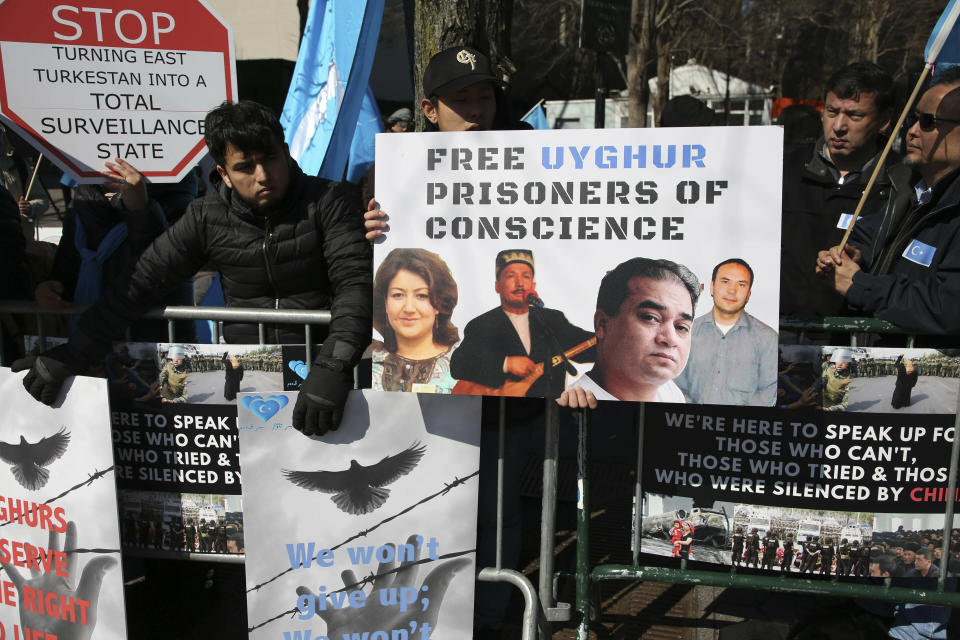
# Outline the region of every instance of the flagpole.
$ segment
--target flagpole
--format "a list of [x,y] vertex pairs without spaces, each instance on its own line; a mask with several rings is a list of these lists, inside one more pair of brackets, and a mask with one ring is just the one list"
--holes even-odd
[[43,155],[44,154],[40,153],[35,166],[30,180],[26,190],[24,194],[24,199],[29,201],[29,196],[33,186],[38,170],[43,159]]
[[541,99],[519,119],[524,120],[545,102],[545,99]]
[[841,252],[846,244],[865,203],[871,191],[877,177],[882,169],[893,143],[909,112],[923,83],[926,79],[933,65],[932,63],[925,63],[923,71],[920,76],[900,115],[894,128],[891,132],[884,148],[858,203],[852,218],[840,243]]

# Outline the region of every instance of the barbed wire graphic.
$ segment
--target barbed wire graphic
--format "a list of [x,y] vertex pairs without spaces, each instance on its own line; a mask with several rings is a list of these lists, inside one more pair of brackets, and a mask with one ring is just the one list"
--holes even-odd
[[[50,504],[62,498],[75,491],[91,484],[96,480],[104,476],[115,469],[115,465],[102,470],[98,470],[89,475],[87,479],[71,487],[59,494],[45,501],[40,504]],[[0,528],[15,523],[15,520],[7,520],[6,522],[0,523]]]
[[[440,496],[445,495],[454,488],[462,485],[479,474],[478,470],[462,478],[455,477],[452,482],[444,483],[444,488],[426,497],[396,513],[383,519],[378,523],[366,529],[359,531],[336,545],[328,548],[333,551],[355,540],[365,536],[387,523]],[[302,564],[298,567],[289,567],[272,577],[249,588],[246,593],[257,591],[297,568],[302,568]]]

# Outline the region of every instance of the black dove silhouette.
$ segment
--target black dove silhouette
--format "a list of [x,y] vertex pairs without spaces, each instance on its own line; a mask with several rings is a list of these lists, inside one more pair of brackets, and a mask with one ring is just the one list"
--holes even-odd
[[0,460],[12,465],[11,470],[18,483],[28,490],[35,491],[45,486],[49,478],[49,471],[44,468],[64,454],[70,441],[70,433],[61,428],[56,434],[40,439],[37,443],[30,444],[21,434],[19,444],[12,444],[5,442],[0,442]]
[[400,453],[386,457],[371,466],[363,466],[355,460],[351,460],[349,469],[341,471],[304,471],[282,470],[285,477],[295,484],[310,490],[334,494],[331,499],[339,509],[353,515],[360,515],[372,512],[383,505],[391,491],[385,487],[414,469],[426,451],[426,446],[417,441]]

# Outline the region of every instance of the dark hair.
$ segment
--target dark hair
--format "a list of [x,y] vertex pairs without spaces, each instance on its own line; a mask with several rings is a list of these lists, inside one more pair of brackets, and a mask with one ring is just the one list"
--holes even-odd
[[268,153],[284,141],[283,129],[275,113],[266,106],[245,99],[235,103],[226,101],[205,116],[205,140],[209,151],[215,162],[222,166],[225,162],[225,155],[228,143],[246,153]]
[[420,276],[428,285],[431,305],[438,311],[437,322],[433,330],[434,343],[445,346],[451,346],[459,341],[458,328],[449,321],[458,300],[458,292],[457,285],[446,263],[436,254],[424,249],[405,248],[392,250],[379,267],[375,276],[373,292],[373,326],[383,337],[384,347],[391,352],[397,351],[396,335],[389,323],[386,312],[386,300],[390,284],[399,271],[405,270]]
[[861,61],[850,64],[834,73],[827,81],[824,93],[833,92],[839,99],[851,99],[858,100],[861,92],[874,92],[874,103],[879,111],[892,108],[894,95],[893,79],[887,72],[874,63]]
[[604,276],[601,282],[596,307],[612,317],[617,315],[623,302],[629,296],[629,281],[637,276],[658,280],[674,279],[684,286],[690,294],[693,311],[700,293],[700,284],[696,276],[686,267],[668,260],[636,257],[618,265]]
[[894,555],[886,553],[882,553],[875,557],[871,558],[870,563],[879,565],[880,574],[887,573],[892,577],[901,577],[902,572],[900,570],[896,559]]
[[808,104],[792,104],[782,110],[776,124],[782,125],[784,129],[784,144],[815,143],[823,132],[820,111]]
[[915,556],[923,556],[928,562],[932,562],[933,560],[934,553],[931,549],[927,548],[921,548],[915,552]]
[[[524,130],[533,128],[526,123],[516,119],[510,102],[502,88],[495,83],[490,83],[493,87],[496,105],[494,119],[490,130]],[[424,121],[424,132],[439,132],[438,126],[426,118]],[[439,96],[427,96],[433,105],[435,109],[439,109]]]
[[[516,120],[510,101],[503,89],[498,82],[491,82],[494,92],[496,107],[494,118],[491,130],[512,130],[532,128],[524,122]],[[425,118],[423,131],[434,132],[440,131],[438,126]],[[430,100],[435,109],[439,109],[439,100],[442,96],[434,94],[425,96]],[[484,51],[474,48],[481,55],[486,56]]]
[[719,268],[727,264],[737,264],[747,269],[750,277],[750,281],[749,285],[752,287],[754,280],[754,272],[747,262],[739,258],[733,258],[722,261],[714,267],[711,278],[711,282],[715,281],[716,279]]

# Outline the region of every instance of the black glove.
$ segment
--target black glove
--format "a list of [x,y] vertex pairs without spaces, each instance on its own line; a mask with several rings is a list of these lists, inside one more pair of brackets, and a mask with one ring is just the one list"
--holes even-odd
[[[293,413],[293,427],[307,435],[322,435],[339,427],[348,394],[354,385],[352,359],[357,350],[350,345],[349,352],[341,341],[336,347],[325,344],[310,370],[300,389]],[[341,355],[347,358],[336,357]]]
[[53,405],[57,398],[64,382],[68,377],[81,374],[87,369],[87,363],[83,356],[67,343],[46,351],[38,356],[30,356],[14,361],[11,366],[12,371],[17,372],[28,369],[29,371],[23,380],[23,384],[27,391],[37,400],[48,405]]

